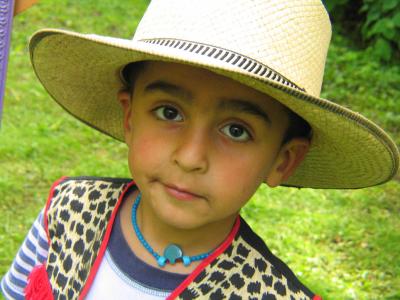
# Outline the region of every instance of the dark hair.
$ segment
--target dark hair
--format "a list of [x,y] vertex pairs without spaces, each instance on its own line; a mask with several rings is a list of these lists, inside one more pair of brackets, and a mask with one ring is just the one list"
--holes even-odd
[[311,140],[312,134],[312,129],[308,122],[291,110],[285,106],[284,107],[287,112],[289,121],[289,125],[282,141],[282,145],[283,145],[288,142],[294,138],[304,138],[308,140]]
[[140,61],[138,62],[130,63],[123,68],[121,72],[122,80],[123,80],[124,88],[127,91],[132,95],[134,91],[134,85],[139,75],[145,68],[148,62],[146,61]]
[[[297,137],[304,138],[310,140],[312,135],[312,131],[311,127],[308,122],[291,110],[285,106],[283,106],[288,115],[289,121],[289,125],[285,133],[284,137],[282,141],[282,145],[288,142],[292,139]],[[145,68],[148,62],[146,61],[137,62],[131,63],[125,66],[120,74],[122,75],[125,87],[124,88],[132,95],[134,91],[134,85],[136,80],[138,76]]]

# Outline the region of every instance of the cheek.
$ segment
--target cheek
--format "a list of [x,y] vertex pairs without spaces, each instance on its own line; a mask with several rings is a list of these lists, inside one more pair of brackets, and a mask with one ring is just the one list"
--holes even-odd
[[[144,134],[136,134],[134,133],[132,141],[129,147],[129,161],[131,169],[135,170],[139,169],[160,167],[157,164],[166,160],[165,156],[167,152],[166,146],[162,138],[158,135],[153,135],[151,131],[145,129]],[[144,131],[137,130],[137,133]]]
[[240,193],[245,197],[249,197],[254,193],[261,183],[265,180],[269,170],[273,162],[266,159],[260,159],[260,155],[247,153],[248,154],[234,155],[224,155],[224,157],[219,159],[217,180],[220,182],[220,186],[229,187],[240,187],[240,190],[236,190],[235,193]]
[[135,139],[132,146],[132,151],[136,156],[144,158],[152,155],[154,150],[157,148],[155,144],[155,141],[153,140],[149,137],[143,137],[141,138]]

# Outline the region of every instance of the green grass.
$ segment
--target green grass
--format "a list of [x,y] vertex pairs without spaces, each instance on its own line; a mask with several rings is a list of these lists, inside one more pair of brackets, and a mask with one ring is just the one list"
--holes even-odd
[[[148,1],[120,1],[68,0],[58,1],[42,0],[39,4],[17,17],[14,23],[5,101],[0,139],[0,207],[2,215],[0,226],[0,276],[7,270],[30,225],[44,204],[51,183],[63,175],[73,176],[84,175],[128,177],[129,173],[126,163],[126,146],[86,127],[68,115],[50,99],[37,80],[30,66],[27,45],[28,37],[35,31],[44,27],[61,27],[83,32],[117,36],[129,39]],[[301,280],[326,299],[382,299],[389,300],[400,299],[400,206],[400,182],[393,181],[384,185],[367,189],[346,191],[278,188],[270,189],[263,186],[243,210],[243,214],[276,254],[289,264]],[[358,50],[348,40],[336,35],[328,56],[323,97],[334,100],[366,115],[388,130],[400,145],[400,106],[397,102],[400,97],[400,67],[396,65],[381,65],[370,58],[368,54]]]

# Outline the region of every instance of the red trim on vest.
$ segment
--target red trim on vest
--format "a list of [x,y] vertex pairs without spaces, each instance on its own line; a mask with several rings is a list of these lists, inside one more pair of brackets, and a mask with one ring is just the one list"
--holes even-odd
[[238,231],[240,226],[240,217],[238,216],[232,229],[230,233],[223,243],[209,256],[200,263],[197,267],[178,287],[166,298],[167,300],[174,299],[187,288],[190,284],[209,264],[221,254],[230,246]]
[[56,181],[55,181],[51,187],[48,198],[47,199],[45,208],[44,213],[44,226],[47,237],[48,242],[49,246],[51,244],[48,229],[48,218],[47,213],[51,203],[51,201],[53,198],[54,190],[57,185],[59,185],[60,182],[67,178],[68,177],[64,176],[62,177]]
[[121,194],[115,207],[108,223],[104,238],[96,259],[90,271],[89,276],[79,297],[79,299],[83,299],[88,292],[97,272],[103,258],[105,251],[107,247],[110,236],[112,229],[113,224],[118,210],[125,194],[131,186],[135,185],[135,181],[131,181],[126,187]]
[[314,295],[313,300],[322,300],[322,297],[318,295]]

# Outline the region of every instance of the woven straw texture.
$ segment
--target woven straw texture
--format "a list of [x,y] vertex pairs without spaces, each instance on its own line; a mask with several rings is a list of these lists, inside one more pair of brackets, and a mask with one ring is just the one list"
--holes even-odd
[[357,188],[379,184],[389,180],[396,174],[399,162],[398,148],[383,130],[362,116],[332,102],[319,98],[326,56],[331,33],[328,15],[319,0],[234,0],[208,0],[198,1],[176,0],[153,0],[138,27],[133,39],[129,40],[50,29],[40,31],[33,36],[30,43],[31,59],[37,76],[52,97],[72,115],[91,126],[119,140],[123,140],[122,112],[115,95],[121,87],[120,70],[130,62],[145,60],[173,61],[207,68],[214,72],[231,78],[271,96],[284,104],[307,120],[313,128],[312,146],[304,162],[285,185],[320,188]]

